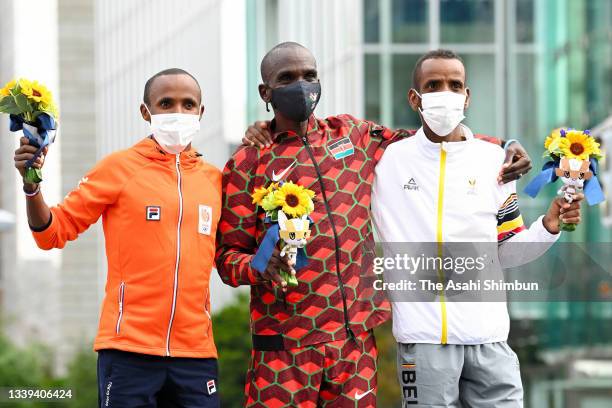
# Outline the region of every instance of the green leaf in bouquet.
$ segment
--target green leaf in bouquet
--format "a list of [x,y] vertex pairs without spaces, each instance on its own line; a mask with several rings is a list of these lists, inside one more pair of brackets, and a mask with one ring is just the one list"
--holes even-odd
[[269,213],[270,218],[272,222],[278,222],[278,209],[274,210]]
[[21,94],[21,85],[19,80],[17,80],[15,84],[15,85],[11,91],[11,93],[13,96]]
[[290,286],[294,287],[299,285],[299,283],[296,277],[290,273],[281,270],[280,274],[282,278],[286,281],[288,286]]
[[5,97],[0,100],[0,113],[11,114],[12,114],[16,115],[21,113],[22,111],[17,105],[14,99],[14,97]]
[[22,112],[26,112],[30,113],[34,111],[28,100],[26,96],[22,94],[21,94],[13,96],[17,106],[20,108]]
[[560,222],[560,230],[564,231],[569,232],[575,231],[577,226],[576,224],[567,224],[569,223]]
[[39,169],[32,167],[30,167],[26,169],[25,176],[24,178],[27,183],[31,183],[33,184],[40,183],[42,180],[42,173],[41,169]]

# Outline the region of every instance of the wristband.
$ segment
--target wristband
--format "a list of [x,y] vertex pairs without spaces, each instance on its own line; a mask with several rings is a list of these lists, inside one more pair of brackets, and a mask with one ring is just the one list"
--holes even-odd
[[40,189],[40,184],[37,184],[37,185],[36,189],[32,192],[28,192],[26,189],[25,185],[23,186],[23,190],[26,196],[26,197],[30,198],[35,196],[39,194],[41,190]]
[[504,143],[504,151],[507,151],[508,147],[513,143],[518,143],[518,140],[514,139],[510,139]]

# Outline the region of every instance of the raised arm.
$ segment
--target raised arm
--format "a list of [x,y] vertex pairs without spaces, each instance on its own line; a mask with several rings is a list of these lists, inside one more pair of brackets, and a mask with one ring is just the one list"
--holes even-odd
[[[393,130],[370,121],[358,119],[348,115],[337,116],[353,123],[359,131],[359,144],[374,158],[379,161],[387,146],[392,143],[415,134],[416,130],[404,129]],[[476,138],[504,147],[506,154],[505,160],[498,176],[498,183],[504,184],[517,180],[530,171],[532,167],[531,159],[521,144],[515,140],[506,141],[493,137],[475,133]],[[263,121],[258,121],[249,126],[242,140],[243,145],[263,148],[271,146],[273,142],[272,135],[269,130],[271,122]]]
[[[497,181],[501,184],[505,184],[518,179],[529,172],[532,167],[531,159],[521,144],[515,140],[504,141],[504,140],[489,136],[480,134],[474,134],[476,138],[498,145],[504,148],[506,155],[503,166],[500,170]],[[367,125],[367,136],[376,142],[372,153],[379,161],[387,146],[392,143],[415,134],[416,130],[404,129],[391,130],[383,126],[367,121],[355,122]]]
[[[114,202],[123,185],[122,180],[128,179],[121,176],[122,171],[113,164],[111,158],[106,158],[96,165],[81,181],[78,187],[69,193],[62,203],[50,209],[44,199],[39,185],[24,184],[24,190],[26,194],[28,221],[37,245],[42,249],[63,248],[68,241],[74,240],[92,224],[96,222],[108,206]],[[20,147],[15,153],[15,166],[23,177],[27,160],[32,157],[34,148],[27,144],[27,139],[22,138]],[[36,165],[42,167],[44,160],[44,155]]]
[[502,190],[509,193],[498,212],[498,251],[501,268],[510,268],[520,266],[533,261],[543,255],[558,239],[560,235],[559,223],[560,217],[564,222],[576,224],[580,222],[580,201],[584,198],[577,194],[575,203],[569,204],[557,197],[552,202],[546,214],[541,216],[527,228],[524,224],[518,203],[518,199],[515,190],[516,182],[503,185]]

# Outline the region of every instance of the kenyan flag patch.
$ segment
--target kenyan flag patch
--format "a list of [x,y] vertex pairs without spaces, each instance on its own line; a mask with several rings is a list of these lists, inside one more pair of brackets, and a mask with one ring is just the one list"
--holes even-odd
[[337,160],[341,159],[354,154],[354,146],[351,141],[348,137],[344,137],[344,138],[328,143],[327,147],[332,156]]

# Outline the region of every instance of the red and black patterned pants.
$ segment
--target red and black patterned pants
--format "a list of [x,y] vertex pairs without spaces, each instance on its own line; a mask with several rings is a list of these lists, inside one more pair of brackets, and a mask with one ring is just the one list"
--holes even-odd
[[377,349],[373,333],[369,331],[363,333],[356,338],[280,351],[253,351],[245,388],[246,398],[245,407],[264,408],[298,407],[303,408],[325,407],[329,408],[376,407],[376,393]]

